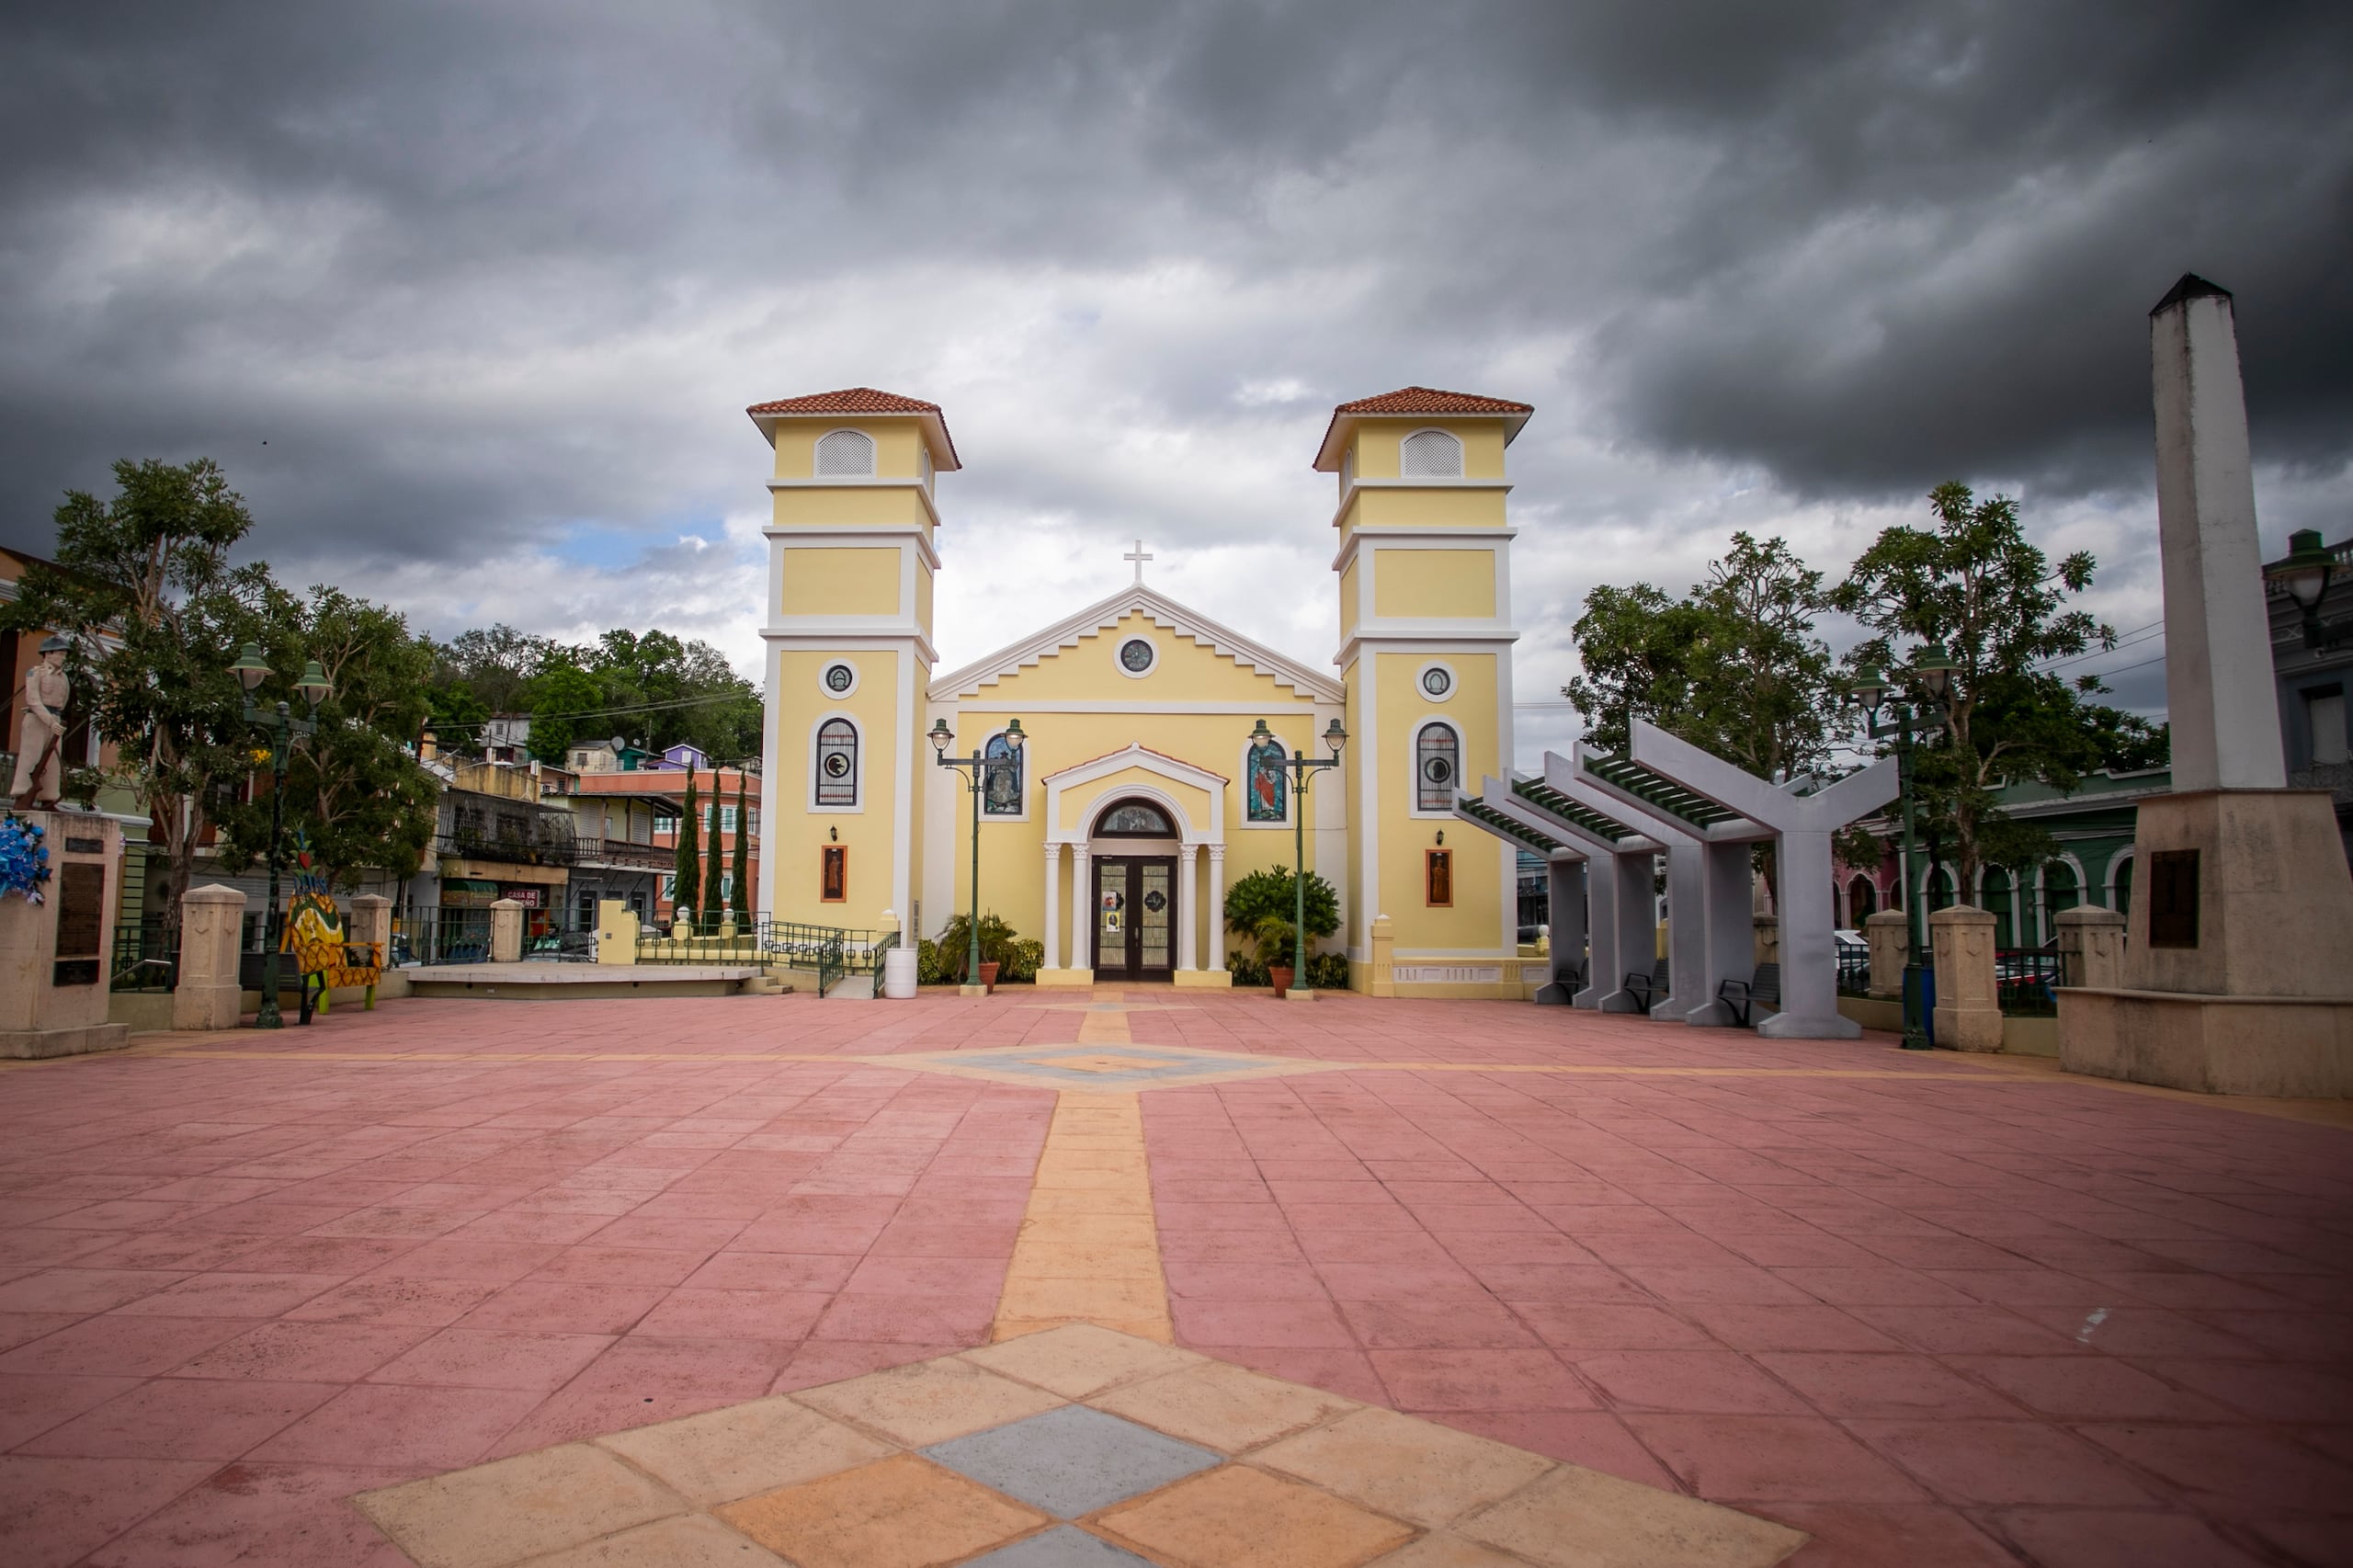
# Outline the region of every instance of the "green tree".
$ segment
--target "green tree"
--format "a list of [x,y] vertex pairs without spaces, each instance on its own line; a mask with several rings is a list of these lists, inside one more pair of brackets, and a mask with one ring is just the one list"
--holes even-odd
[[528,689],[556,646],[550,639],[500,623],[490,628],[471,630],[436,649],[442,681],[464,686],[491,713],[521,711],[528,699]]
[[688,786],[684,805],[684,812],[678,822],[672,899],[674,921],[679,912],[692,908],[699,895],[700,870],[699,854],[699,810],[697,800],[695,774],[688,769]]
[[1848,699],[1828,645],[1813,633],[1815,619],[1828,606],[1822,574],[1806,567],[1779,537],[1761,542],[1742,531],[1685,600],[1674,600],[1649,584],[1593,589],[1573,631],[1584,671],[1563,689],[1586,722],[1588,738],[1600,749],[1623,753],[1631,739],[1631,719],[1641,718],[1769,780],[1825,767]]
[[56,512],[56,566],[36,564],[26,574],[14,603],[0,606],[0,628],[33,632],[52,629],[74,637],[67,671],[97,730],[114,743],[126,782],[151,816],[151,841],[163,851],[158,887],[167,925],[176,926],[197,850],[217,801],[234,790],[252,766],[240,684],[228,671],[241,643],[255,633],[270,583],[265,564],[231,565],[230,552],[253,526],[249,512],[216,462],[201,458],[184,464],[123,460],[112,466],[118,494],[104,503],[87,492],[69,491]]
[[599,733],[597,719],[584,719],[607,706],[605,686],[599,677],[561,653],[551,654],[529,686],[531,722],[529,748],[532,756],[543,763],[561,764],[580,734]]
[[733,892],[732,903],[741,930],[750,916],[756,913],[756,901],[753,896],[749,871],[748,835],[749,812],[745,772],[740,767],[732,869]]
[[[317,711],[317,729],[290,747],[284,807],[287,830],[305,835],[314,861],[335,885],[348,885],[364,870],[379,870],[397,880],[415,873],[434,834],[438,790],[406,748],[428,717],[432,649],[411,636],[400,613],[320,585],[303,600],[274,589],[267,597],[260,642],[275,673],[256,693],[258,701],[290,700],[297,715],[308,711],[291,687],[305,660],[317,659],[333,689]],[[270,812],[266,796],[220,811],[225,861],[235,870],[267,856]]]
[[[2115,644],[2115,631],[2066,602],[2091,584],[2097,562],[2087,551],[2072,554],[2054,564],[2024,534],[2016,501],[1998,494],[1980,502],[1963,483],[1947,483],[1931,491],[1932,528],[1891,527],[1862,554],[1829,597],[1830,606],[1860,620],[1873,634],[1847,654],[1851,665],[1879,665],[1895,685],[1918,692],[1917,645],[1940,643],[1957,666],[1949,682],[1944,722],[1915,757],[1918,794],[1940,848],[1949,849],[1961,887],[1970,887],[1983,863],[2026,865],[2052,852],[2047,836],[2006,819],[1992,792],[2004,778],[2031,778],[2065,790],[2101,758],[2097,725],[2082,698],[2106,689],[2096,676],[2069,680],[2046,668],[2050,662]],[[1895,657],[1899,639],[1912,641],[1902,662]]]
[[714,767],[714,789],[707,812],[710,819],[710,849],[705,858],[703,891],[699,904],[700,926],[708,933],[716,933],[724,905],[724,849],[721,837],[722,820],[722,788]]

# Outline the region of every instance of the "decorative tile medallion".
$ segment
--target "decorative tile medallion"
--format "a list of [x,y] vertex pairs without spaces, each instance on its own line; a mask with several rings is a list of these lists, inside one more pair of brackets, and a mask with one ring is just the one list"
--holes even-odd
[[1808,1539],[1777,1524],[1088,1324],[1076,1326],[361,1494],[355,1506],[424,1568],[567,1568],[655,1562],[760,1568],[1438,1568],[1461,1563],[1507,1568],[1768,1568]]

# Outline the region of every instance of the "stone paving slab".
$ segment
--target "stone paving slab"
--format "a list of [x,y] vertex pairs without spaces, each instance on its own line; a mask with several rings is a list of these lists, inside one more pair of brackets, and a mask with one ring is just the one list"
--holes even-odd
[[[2343,1104],[2272,1104],[2067,1078],[2044,1062],[1895,1051],[1889,1041],[1799,1042],[1495,1003],[1373,1002],[1340,995],[1289,1009],[1260,994],[1111,992],[861,1005],[790,996],[538,1009],[396,1001],[276,1035],[150,1036],[109,1057],[0,1068],[0,1556],[38,1564],[399,1563],[347,1500],[352,1494],[955,1353],[1067,1401],[1133,1381],[1123,1357],[1171,1370],[1210,1360],[1809,1531],[1796,1563],[2329,1562],[2353,1523],[2353,1203]],[[1053,1282],[1158,1278],[1159,1344],[1037,1366],[1005,1312],[1093,1309]],[[1042,1159],[1058,1105],[1096,1096],[1129,1109],[1073,1132],[1075,1153],[1133,1153],[1108,1166]],[[908,1057],[1049,1052],[1063,1079],[949,1075]],[[1416,1539],[1401,1562],[1484,1563],[1495,1551],[1447,1527]],[[619,1562],[668,1528],[659,1519],[576,1548]],[[1185,1051],[1214,1054],[1217,1072],[1104,1082]]]
[[[1483,1548],[1492,1562],[1554,1568],[1759,1568],[1780,1562],[1806,1538],[1777,1524],[1248,1373],[1258,1405],[1304,1421],[1228,1423],[1204,1446],[1195,1397],[1154,1392],[1223,1369],[1197,1358],[1171,1369],[1150,1342],[1075,1325],[1027,1336],[1025,1367],[1063,1385],[1087,1382],[1122,1356],[1126,1371],[1080,1402],[1029,1383],[1027,1401],[1048,1409],[1006,1419],[1008,1377],[965,1352],[710,1415],[563,1446],[360,1495],[357,1506],[421,1568],[504,1568],[601,1546],[623,1561],[657,1522],[686,1539],[718,1543],[718,1528],[801,1568],[912,1568],[965,1562],[1027,1564],[1150,1562],[1165,1568],[1360,1568],[1433,1537]],[[921,1428],[966,1427],[968,1434],[910,1451],[909,1390],[923,1390]],[[792,1406],[866,1447],[823,1439],[782,1412]],[[779,1433],[792,1477],[776,1485]],[[624,1461],[650,1457],[660,1468],[638,1471]]]

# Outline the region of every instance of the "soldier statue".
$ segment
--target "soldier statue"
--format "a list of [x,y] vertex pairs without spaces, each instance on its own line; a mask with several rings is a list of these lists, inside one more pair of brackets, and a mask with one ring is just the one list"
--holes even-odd
[[55,808],[61,795],[65,715],[72,687],[63,666],[71,644],[62,636],[51,635],[40,645],[38,661],[27,673],[22,692],[22,713],[11,794],[17,808]]

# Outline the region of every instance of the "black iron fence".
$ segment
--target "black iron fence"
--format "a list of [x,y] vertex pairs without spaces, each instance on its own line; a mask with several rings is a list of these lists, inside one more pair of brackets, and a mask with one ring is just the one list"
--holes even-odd
[[176,927],[168,929],[159,921],[119,923],[114,929],[109,972],[109,989],[118,992],[170,992],[176,984],[179,932]]
[[2047,1017],[2057,1013],[2055,988],[2063,983],[2060,954],[2055,942],[2040,948],[1996,949],[1995,977],[1998,1006],[2006,1015]]
[[738,921],[723,921],[709,930],[692,929],[681,923],[666,933],[649,926],[641,927],[636,954],[638,963],[715,965],[813,971],[821,996],[844,976],[869,972],[880,977],[884,954],[898,943],[898,933],[843,928],[779,920],[768,915],[752,915]]
[[395,967],[429,964],[457,964],[488,962],[490,959],[491,918],[490,910],[445,907],[394,915],[388,963]]
[[1854,995],[1869,994],[1870,976],[1870,952],[1868,947],[1839,943],[1836,953],[1837,973],[1836,984],[1838,993]]

